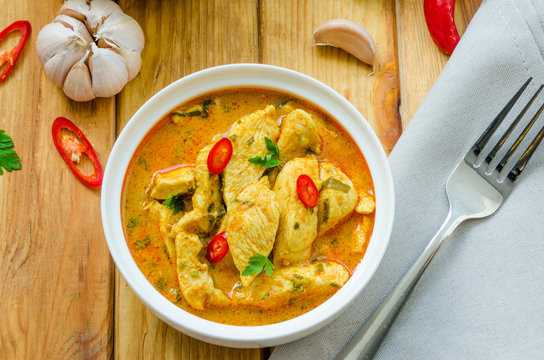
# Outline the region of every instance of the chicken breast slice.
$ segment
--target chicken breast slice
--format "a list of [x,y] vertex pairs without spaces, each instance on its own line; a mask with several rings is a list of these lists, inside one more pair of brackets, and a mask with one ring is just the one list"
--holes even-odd
[[186,194],[193,192],[195,188],[195,166],[184,166],[165,171],[159,171],[154,174],[150,185],[148,189],[150,196],[155,199],[162,200],[168,199],[171,195]]
[[280,266],[298,265],[310,259],[312,244],[317,235],[317,208],[306,208],[300,200],[298,196],[296,186],[298,177],[302,174],[309,175],[318,185],[319,173],[319,168],[318,161],[314,155],[307,155],[309,156],[295,158],[287,162],[282,169],[277,177],[274,187],[274,191],[280,208],[280,218],[278,231],[274,248],[274,266]]
[[197,235],[180,230],[175,237],[177,261],[177,273],[179,285],[182,295],[190,306],[199,310],[212,306],[229,306],[231,301],[225,293],[214,286],[213,280],[208,271],[208,266],[199,261],[198,256],[202,248],[202,244]]
[[305,266],[292,266],[274,270],[270,277],[262,273],[255,279],[249,288],[245,288],[233,293],[233,303],[240,305],[254,306],[265,310],[272,309],[309,296],[318,295],[333,294],[346,283],[350,276],[349,271],[341,264],[324,260],[319,260]]
[[[268,256],[272,250],[279,222],[279,205],[275,198],[275,194],[269,187],[269,182],[266,176],[260,179],[260,181],[249,185],[235,198],[229,210],[223,227],[227,233],[227,239],[230,251],[237,269],[242,273],[247,266],[251,256],[258,254]],[[249,286],[256,275],[244,276],[241,275],[241,282],[244,287]]]
[[347,216],[353,212],[358,202],[358,195],[353,184],[349,178],[341,169],[338,165],[332,162],[326,162],[324,161],[320,163],[320,176],[322,187],[319,196],[318,206],[319,232],[324,232],[332,228]]
[[277,143],[280,153],[280,159],[284,161],[290,160],[296,157],[303,156],[311,152],[315,154],[320,154],[321,150],[321,139],[318,132],[317,124],[310,114],[300,109],[298,109],[291,112],[282,119],[280,131],[280,136]]
[[275,116],[275,107],[270,105],[263,109],[243,117],[233,124],[227,135],[231,140],[233,148],[233,154],[227,166],[223,172],[223,195],[225,203],[228,209],[238,194],[250,184],[258,180],[263,174],[265,169],[249,162],[248,159],[257,156],[266,156],[268,152],[265,141],[265,136],[275,142],[279,134],[279,128],[276,123]]
[[173,228],[174,234],[183,229],[189,232],[196,232],[201,231],[205,233],[209,233],[219,226],[222,219],[226,212],[225,208],[222,201],[220,180],[218,175],[210,174],[207,167],[207,158],[210,151],[214,144],[210,144],[202,149],[197,156],[195,168],[195,184],[196,188],[192,198],[193,210],[187,213]]
[[166,207],[156,201],[153,201],[146,206],[146,210],[153,212],[158,218],[159,233],[161,237],[164,242],[169,256],[172,261],[176,260],[175,237],[176,235],[171,233],[173,225],[177,223],[182,217],[184,215],[183,211],[176,214],[175,215],[173,210]]

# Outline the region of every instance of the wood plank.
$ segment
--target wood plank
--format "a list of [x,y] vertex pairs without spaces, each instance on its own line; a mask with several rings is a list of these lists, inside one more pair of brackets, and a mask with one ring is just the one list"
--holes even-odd
[[86,187],[76,179],[57,152],[51,139],[51,125],[56,116],[64,116],[74,121],[83,130],[94,146],[103,165],[114,141],[114,99],[103,99],[83,104],[72,102],[47,79],[35,50],[35,39],[42,26],[53,20],[62,4],[61,0],[50,2],[39,2],[28,0],[13,1],[3,0],[0,4],[0,29],[16,20],[27,19],[32,23],[32,33],[14,70],[0,85],[0,127],[13,137],[16,150],[22,158],[22,170],[0,176],[0,309],[3,318],[0,328],[0,357],[4,359],[67,358],[109,358],[112,352],[113,267],[109,256],[100,221],[100,192]]
[[[396,0],[399,62],[401,90],[401,104],[400,111],[403,124],[407,125],[436,80],[450,56],[441,52],[433,42],[426,25],[423,9],[423,0]],[[456,2],[455,13],[455,19],[458,30],[461,36],[480,4],[482,0],[462,0]]]
[[[317,1],[263,0],[261,13],[262,49],[262,62],[293,69],[311,76],[332,87],[345,97],[360,111],[377,133],[387,150],[391,150],[400,132],[400,120],[398,112],[399,86],[397,66],[395,24],[395,4],[392,0],[376,1],[372,0],[352,1],[345,0],[337,1]],[[323,23],[334,18],[344,18],[357,22],[366,28],[373,38],[376,46],[376,63],[374,68],[361,62],[341,49],[330,47],[314,47],[312,35],[314,30]]]
[[[143,64],[141,72],[135,80],[127,86],[117,98],[117,122],[119,132],[135,111],[156,92],[172,82],[188,74],[207,67],[236,62],[258,62],[257,0],[233,2],[226,0],[190,2],[164,1],[119,0],[123,9],[140,23],[147,37],[143,57]],[[261,349],[240,350],[211,345],[191,338],[175,330],[164,323],[148,310],[132,292],[122,277],[116,271],[115,359],[172,359],[176,358],[191,359],[262,359]]]

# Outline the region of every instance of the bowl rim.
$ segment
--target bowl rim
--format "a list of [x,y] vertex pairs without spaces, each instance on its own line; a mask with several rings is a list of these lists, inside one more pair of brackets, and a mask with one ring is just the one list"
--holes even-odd
[[[105,169],[101,197],[102,221],[107,244],[113,259],[120,272],[134,293],[160,318],[177,329],[201,340],[224,346],[249,347],[272,346],[295,340],[314,332],[337,317],[367,285],[381,262],[390,238],[394,213],[394,193],[392,176],[388,161],[382,146],[373,130],[357,109],[335,90],[308,75],[277,66],[259,64],[243,63],[218,66],[202,70],[183,77],[164,88],[143,104],[124,127],[112,149]],[[269,89],[293,94],[317,106],[337,120],[351,136],[365,157],[373,180],[376,199],[376,209],[374,229],[365,255],[346,284],[322,304],[302,315],[279,323],[256,326],[241,326],[221,324],[204,319],[185,311],[169,301],[158,292],[138,268],[128,249],[122,226],[121,211],[121,201],[124,178],[132,155],[150,129],[176,106],[195,97],[226,88],[245,88]]]

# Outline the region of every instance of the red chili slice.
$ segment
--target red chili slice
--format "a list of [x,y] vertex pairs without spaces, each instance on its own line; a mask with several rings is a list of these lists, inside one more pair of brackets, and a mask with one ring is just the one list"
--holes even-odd
[[10,50],[5,50],[0,52],[0,67],[6,63],[8,63],[4,71],[0,75],[0,82],[4,80],[13,68],[28,38],[31,31],[31,24],[27,21],[16,21],[10,25],[0,33],[0,42],[11,32],[16,31],[20,31],[21,33],[18,44]]
[[233,150],[232,144],[230,138],[221,138],[212,148],[208,156],[207,161],[207,166],[210,173],[215,174],[220,174],[224,169],[227,165],[231,158]]
[[[80,129],[69,120],[63,117],[58,117],[54,122],[52,128],[52,133],[54,144],[61,156],[69,167],[79,180],[88,186],[94,188],[98,188],[102,185],[103,175],[102,167],[98,159],[92,146]],[[82,154],[86,154],[94,166],[94,172],[89,175],[83,175],[76,165]],[[66,129],[75,134],[75,136],[61,133],[61,129]]]
[[432,37],[435,43],[441,50],[450,55],[451,55],[460,39],[454,20],[454,14],[455,0],[424,0],[424,10],[427,26]]
[[211,241],[208,244],[206,252],[206,257],[211,263],[215,263],[221,260],[228,253],[229,249],[227,238],[227,232],[221,232],[213,237]]
[[303,174],[298,177],[297,182],[297,193],[299,198],[306,208],[314,208],[317,204],[319,196],[318,190],[314,182],[311,177],[305,174]]

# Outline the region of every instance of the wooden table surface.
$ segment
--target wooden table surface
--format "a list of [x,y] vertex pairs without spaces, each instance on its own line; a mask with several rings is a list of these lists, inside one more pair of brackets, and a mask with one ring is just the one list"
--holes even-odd
[[[55,149],[51,137],[51,124],[58,115],[74,120],[93,144],[104,166],[115,139],[136,110],[155,93],[175,80],[204,68],[229,63],[256,62],[283,66],[312,76],[337,90],[356,106],[374,128],[387,150],[391,150],[402,128],[406,126],[448,59],[432,42],[424,21],[422,0],[258,0],[156,1],[118,0],[120,6],[140,23],[146,36],[141,72],[118,96],[85,103],[74,103],[47,79],[34,47],[38,31],[56,16],[63,1],[0,0],[0,30],[19,18],[29,20],[33,28],[32,34],[14,70],[0,86],[0,127],[13,137],[16,150],[22,158],[22,169],[0,177],[0,359],[116,358],[121,359],[267,359],[271,349],[235,349],[219,347],[195,340],[175,330],[156,318],[134,295],[116,269],[107,249],[100,218],[100,192],[86,187],[76,180]],[[331,18],[347,18],[364,25],[374,39],[377,49],[375,70],[337,48],[312,46],[312,31]],[[482,0],[457,0],[456,21],[461,33]],[[15,35],[0,44],[0,49],[10,48],[18,40]]]

